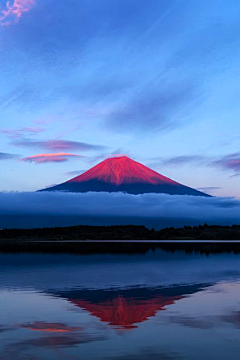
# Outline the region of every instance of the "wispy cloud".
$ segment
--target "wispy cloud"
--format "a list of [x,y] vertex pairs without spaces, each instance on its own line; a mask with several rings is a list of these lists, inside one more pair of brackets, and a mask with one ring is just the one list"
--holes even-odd
[[233,174],[238,176],[240,171],[240,153],[238,152],[239,153],[234,153],[223,157],[217,160],[210,163],[211,166],[217,167],[223,170],[227,170],[227,171],[231,170],[235,172],[235,174]]
[[22,140],[17,140],[13,142],[14,145],[24,147],[34,148],[38,148],[55,151],[74,150],[83,151],[98,150],[102,150],[106,149],[106,147],[101,145],[96,145],[82,142],[63,140],[56,140],[56,139],[37,141],[39,140],[25,139],[20,139]]
[[24,13],[29,12],[34,5],[35,4],[35,0],[8,0],[10,1],[6,1],[5,6],[1,8],[0,17],[0,22],[2,26],[9,26],[17,23]]
[[183,155],[172,157],[165,158],[163,157],[154,157],[149,159],[148,166],[151,167],[166,166],[171,167],[182,166],[180,167],[187,165],[196,166],[208,163],[210,159],[206,156],[202,155],[195,154],[197,155]]
[[21,138],[22,137],[27,134],[28,135],[34,135],[44,131],[44,129],[40,127],[21,127],[23,128],[11,129],[4,129],[0,131],[2,133],[9,137],[11,139]]
[[206,157],[202,155],[188,155],[184,156],[178,156],[169,158],[162,161],[162,162],[164,165],[175,166],[181,166],[187,164],[198,164],[204,162],[206,159]]
[[68,153],[47,153],[43,154],[39,154],[23,158],[20,160],[27,162],[33,162],[37,164],[47,163],[52,162],[63,162],[67,161],[71,158],[79,157],[83,157],[84,156]]
[[0,152],[0,160],[5,160],[14,159],[18,157],[19,157],[19,155],[7,153]]
[[230,176],[230,178],[239,177],[240,175],[240,173],[236,173],[236,174]]
[[163,130],[170,127],[175,127],[179,125],[183,119],[187,119],[187,114],[185,110],[186,105],[188,109],[188,112],[192,102],[197,98],[196,84],[184,84],[174,83],[174,84],[164,86],[162,83],[161,90],[153,89],[150,91],[145,89],[135,95],[134,98],[131,98],[109,111],[106,122],[107,127],[115,131],[124,131],[129,130],[134,132],[143,130],[147,131],[158,130]]
[[220,187],[214,186],[211,186],[207,187],[203,187],[197,188],[197,190],[209,192],[216,190],[218,190],[222,188]]
[[[152,166],[164,165],[165,166],[177,166],[192,165],[196,166],[201,165],[205,165],[227,171],[232,171],[236,172],[230,177],[240,176],[240,152],[235,152],[237,153],[228,154],[221,157],[206,155],[201,154],[191,155],[183,155],[174,157],[166,158],[160,157],[156,157],[149,159],[150,161],[148,165],[151,167]],[[209,189],[213,189],[211,186]],[[201,189],[207,189],[206,187]],[[216,187],[213,188],[216,189]]]
[[92,156],[88,157],[88,162],[89,164],[93,164],[104,160],[108,158],[114,157],[127,156],[133,158],[133,157],[129,152],[122,149],[122,148],[115,149],[117,150],[110,152],[101,153],[94,156]]
[[64,173],[68,176],[77,176],[87,171],[88,170],[77,170],[75,171],[71,171]]

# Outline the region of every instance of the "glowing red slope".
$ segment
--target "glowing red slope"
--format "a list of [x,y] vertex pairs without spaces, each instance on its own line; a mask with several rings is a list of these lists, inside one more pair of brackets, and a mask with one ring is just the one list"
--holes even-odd
[[92,180],[96,180],[113,184],[118,185],[124,184],[141,183],[147,183],[155,185],[160,184],[173,184],[177,185],[177,183],[172,180],[168,178],[163,176],[147,167],[125,156],[121,157],[109,158],[101,162],[83,174],[72,179],[68,182],[82,182]]
[[209,196],[201,192],[186,186],[182,185],[135,161],[125,156],[108,158],[84,173],[66,182],[43,190],[48,191],[86,192],[92,191],[95,192],[124,192],[132,194],[155,193],[162,193],[184,195]]

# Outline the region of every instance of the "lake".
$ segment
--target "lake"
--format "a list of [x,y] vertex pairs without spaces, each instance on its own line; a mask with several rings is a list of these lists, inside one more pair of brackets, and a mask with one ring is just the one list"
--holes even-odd
[[0,253],[0,359],[20,359],[24,360],[61,359],[83,360],[88,359],[126,360],[185,359],[239,359],[240,345],[240,255],[233,253],[208,253],[177,251],[166,251],[156,246],[143,252],[79,254]]

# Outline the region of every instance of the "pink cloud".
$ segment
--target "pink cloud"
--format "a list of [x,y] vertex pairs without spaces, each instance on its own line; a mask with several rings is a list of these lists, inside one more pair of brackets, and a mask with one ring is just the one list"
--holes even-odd
[[0,17],[0,22],[2,26],[8,26],[17,23],[24,13],[29,12],[34,5],[35,4],[35,0],[16,0],[10,1],[10,0],[6,2],[5,8],[1,10]]
[[84,156],[68,153],[46,153],[42,154],[39,154],[23,158],[20,160],[27,162],[33,162],[37,164],[39,164],[51,162],[62,162],[67,161],[71,158],[79,157],[83,157]]

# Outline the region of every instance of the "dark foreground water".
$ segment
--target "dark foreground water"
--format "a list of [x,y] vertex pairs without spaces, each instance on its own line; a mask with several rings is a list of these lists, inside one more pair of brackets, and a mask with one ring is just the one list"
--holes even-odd
[[51,360],[70,359],[74,360],[97,359],[121,360],[190,359],[239,359],[240,349],[240,256],[232,253],[202,255],[197,253],[186,254],[183,250],[171,253],[156,248],[143,254],[97,254],[93,255],[43,254],[0,254],[0,359]]

